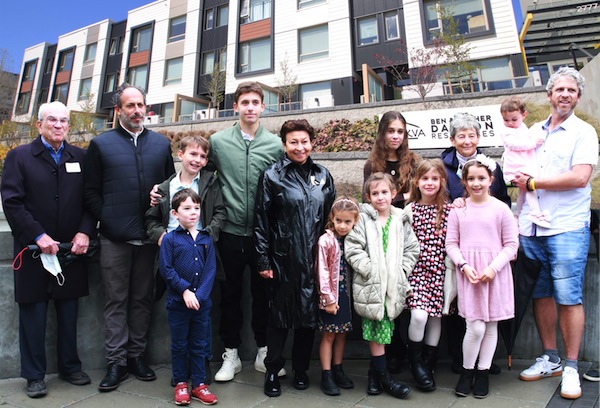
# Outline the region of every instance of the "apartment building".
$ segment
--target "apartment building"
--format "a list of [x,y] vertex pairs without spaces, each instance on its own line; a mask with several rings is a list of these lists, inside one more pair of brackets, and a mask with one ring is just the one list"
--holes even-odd
[[[408,56],[412,49],[432,46],[432,39],[444,26],[439,13],[438,0],[184,0],[159,0],[130,11],[126,21],[116,22],[105,20],[61,36],[55,44],[43,43],[25,50],[14,111],[14,120],[25,121],[40,103],[59,99],[75,112],[92,103],[99,120],[112,121],[113,112],[111,98],[118,84],[126,80],[147,90],[148,124],[210,117],[208,82],[215,69],[225,70],[224,100],[219,107],[221,115],[232,114],[233,94],[239,83],[250,80],[259,82],[264,86],[267,111],[340,105],[399,98],[394,88],[411,83],[410,70],[415,68]],[[451,7],[461,36],[468,40],[470,55],[477,67],[474,77],[481,84],[477,90],[514,86],[514,78],[526,76],[511,0],[441,0],[442,5]],[[396,56],[396,68],[407,74],[399,81],[381,60],[380,55]],[[279,87],[286,84],[298,85],[291,101],[285,101]]]

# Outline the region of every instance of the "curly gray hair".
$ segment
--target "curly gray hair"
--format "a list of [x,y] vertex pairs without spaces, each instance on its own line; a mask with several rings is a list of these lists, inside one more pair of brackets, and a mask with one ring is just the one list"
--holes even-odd
[[575,69],[567,66],[563,66],[556,71],[549,79],[546,88],[547,93],[550,95],[555,84],[560,77],[568,77],[576,81],[578,88],[578,96],[582,96],[585,85],[585,80],[583,76]]

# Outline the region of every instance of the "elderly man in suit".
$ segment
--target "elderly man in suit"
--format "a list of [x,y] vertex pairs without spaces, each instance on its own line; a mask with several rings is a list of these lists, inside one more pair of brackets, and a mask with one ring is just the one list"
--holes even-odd
[[[64,104],[57,102],[40,105],[37,124],[39,135],[34,141],[11,150],[6,156],[0,189],[4,211],[13,234],[15,255],[28,245],[37,244],[43,254],[55,255],[58,251],[58,243],[71,241],[73,254],[83,254],[88,250],[89,238],[95,231],[95,223],[92,216],[84,209],[82,164],[85,154],[83,149],[68,144],[65,139],[69,130],[69,112]],[[76,385],[90,384],[90,379],[81,369],[81,362],[78,356],[76,337],[78,306],[78,298],[88,294],[88,277],[85,263],[77,261],[61,268],[65,280],[60,282],[44,268],[40,259],[35,259],[26,252],[22,258],[22,266],[14,272],[15,299],[19,306],[19,340],[21,359],[21,376],[27,380],[26,392],[29,397],[36,398],[46,396],[47,390],[44,380],[46,369],[45,336],[48,303],[51,298],[54,302],[57,319],[57,354],[59,378]]]

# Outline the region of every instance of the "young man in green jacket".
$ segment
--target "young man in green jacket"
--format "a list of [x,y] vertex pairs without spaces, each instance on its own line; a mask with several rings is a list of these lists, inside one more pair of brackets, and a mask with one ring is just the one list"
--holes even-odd
[[[263,128],[259,123],[259,118],[265,107],[263,91],[257,82],[244,82],[239,85],[234,95],[234,109],[239,115],[239,122],[233,127],[213,134],[209,139],[211,146],[208,159],[217,170],[222,190],[227,216],[222,226],[218,244],[226,279],[221,284],[221,320],[219,333],[225,347],[222,366],[215,376],[215,381],[231,381],[243,366],[237,352],[241,342],[240,332],[243,324],[241,304],[244,270],[249,267],[251,276],[252,312],[251,324],[258,349],[254,368],[261,372],[266,372],[264,361],[267,352],[266,341],[266,327],[268,312],[266,297],[266,281],[261,278],[257,272],[256,257],[253,239],[253,229],[255,209],[255,197],[259,178],[262,171],[277,160],[283,152],[281,139]],[[278,375],[285,375],[283,368]]]

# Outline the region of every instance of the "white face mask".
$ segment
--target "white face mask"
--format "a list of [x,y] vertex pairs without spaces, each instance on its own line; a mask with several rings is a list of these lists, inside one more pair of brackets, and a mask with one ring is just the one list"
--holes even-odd
[[41,253],[40,256],[43,265],[46,270],[51,274],[56,277],[59,286],[64,286],[65,278],[62,272],[62,269],[59,262],[56,254],[53,255],[49,254]]

